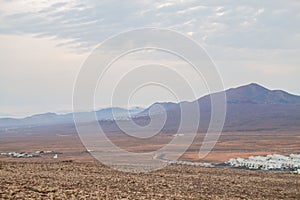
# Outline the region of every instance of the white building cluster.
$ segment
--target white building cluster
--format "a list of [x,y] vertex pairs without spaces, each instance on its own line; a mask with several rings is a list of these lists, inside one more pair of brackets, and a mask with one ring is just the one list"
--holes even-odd
[[14,158],[28,158],[39,157],[43,154],[52,154],[55,152],[51,151],[37,151],[33,153],[25,152],[17,153],[19,152],[11,152],[5,153],[7,152],[0,153],[1,156],[13,157]]
[[41,155],[34,153],[28,153],[24,152],[26,153],[8,152],[10,153],[1,153],[2,156],[5,156],[17,158],[27,158],[38,157]]
[[165,159],[165,155],[166,154],[162,153],[158,155],[154,155],[153,158],[154,159],[155,159],[159,160],[168,164],[179,165],[198,166],[201,167],[214,167],[214,165],[210,163],[198,162],[193,162],[177,160],[173,160]]
[[164,161],[167,162],[169,164],[185,165],[192,166],[208,167],[213,167],[215,166],[210,163],[196,162],[183,161],[177,160],[170,160],[168,161]]
[[300,154],[292,154],[288,156],[285,156],[277,154],[272,154],[274,155],[268,155],[264,157],[262,156],[252,156],[247,159],[239,158],[234,159],[234,157],[225,163],[228,164],[233,167],[241,167],[249,169],[273,170],[295,170],[300,169]]

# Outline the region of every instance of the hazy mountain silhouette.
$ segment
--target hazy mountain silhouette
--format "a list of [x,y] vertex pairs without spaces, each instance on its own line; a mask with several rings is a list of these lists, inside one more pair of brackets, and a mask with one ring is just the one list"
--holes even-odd
[[280,90],[269,90],[257,84],[253,83],[251,84],[233,89],[230,89],[226,91],[227,98],[227,102],[230,104],[240,104],[244,103],[257,104],[300,104],[300,97],[288,93]]
[[[225,92],[227,100],[227,110],[224,131],[252,131],[263,130],[286,129],[300,127],[300,96],[293,95],[281,90],[270,90],[252,82],[251,84],[227,90]],[[199,121],[200,131],[206,131],[209,125],[211,114],[211,96],[219,94],[215,93],[216,94],[207,95],[193,102],[184,102],[176,104],[172,103],[158,103],[154,104],[138,115],[145,118],[148,114],[151,107],[159,105],[165,109],[168,117],[167,122],[164,128],[165,132],[175,132],[179,126],[181,114],[180,107],[184,104],[188,105],[197,102],[200,109],[200,123]],[[161,111],[160,109],[158,113],[153,112],[153,108],[151,115],[159,115]]]
[[[224,131],[253,131],[264,130],[287,129],[295,129],[300,128],[300,96],[293,95],[281,90],[270,90],[257,84],[253,83],[252,84],[230,89],[225,91],[227,99],[227,110]],[[210,121],[211,115],[211,96],[218,97],[219,93],[209,94],[192,102],[170,103],[172,102],[162,103],[156,103],[144,110],[141,108],[135,108],[128,110],[121,108],[110,108],[102,109],[95,112],[101,124],[106,127],[105,130],[109,132],[116,132],[120,131],[114,122],[105,122],[113,119],[113,112],[115,115],[115,119],[125,121],[128,116],[128,112],[132,115],[136,123],[142,125],[146,125],[150,122],[149,111],[151,110],[152,117],[160,117],[162,111],[166,110],[167,119],[162,132],[172,133],[176,132],[180,123],[181,115],[180,107],[184,106],[188,108],[194,103],[198,103],[200,111],[199,131],[206,131]],[[29,117],[22,119],[14,119],[10,118],[0,119],[0,127],[52,125],[56,124],[73,123],[73,114],[58,115],[54,113],[47,113]],[[77,113],[84,119],[88,112]]]
[[[74,123],[73,118],[73,113],[63,114],[59,115],[54,113],[45,113],[43,114],[39,114],[24,118],[20,119],[8,118],[4,118],[0,119],[0,127],[11,127],[30,126],[34,126],[49,125],[69,123]],[[99,121],[104,120],[110,120],[117,119],[119,120],[128,118],[128,114],[130,115],[134,115],[143,110],[143,108],[137,107],[128,110],[123,108],[115,107],[113,108],[107,108],[101,109],[95,112],[96,116]],[[84,121],[88,122],[90,114],[90,112],[80,112],[75,115],[79,116],[82,121]]]

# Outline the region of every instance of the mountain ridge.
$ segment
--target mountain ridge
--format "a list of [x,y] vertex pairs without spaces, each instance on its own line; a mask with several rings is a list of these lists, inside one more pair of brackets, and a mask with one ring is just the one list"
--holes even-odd
[[300,104],[300,96],[294,95],[289,93],[282,90],[270,90],[256,83],[253,83],[246,85],[235,88],[232,88],[228,90],[226,90],[227,101],[234,103],[239,100],[243,103],[243,99],[245,104],[246,103],[267,104]]
[[[227,109],[224,127],[223,131],[251,131],[264,130],[285,129],[295,127],[300,129],[300,96],[290,94],[281,90],[270,90],[255,83],[249,84],[235,88],[231,88],[225,91],[226,97],[226,105]],[[167,103],[158,104],[164,108],[168,117],[164,129],[165,132],[176,132],[180,124],[180,115],[181,117],[180,105],[184,103],[188,108],[188,104],[198,103],[200,110],[199,131],[206,132],[209,126],[211,115],[211,95],[218,99],[219,92],[208,95],[206,95],[192,102],[181,102],[173,105],[171,110]],[[148,107],[139,117],[147,117],[152,107]],[[161,113],[151,113],[152,117]]]
[[[300,96],[294,95],[281,90],[270,90],[256,83],[249,84],[226,90],[225,93],[227,98],[226,102],[227,108],[226,119],[224,128],[228,130],[243,130],[268,129],[293,126],[300,126]],[[211,114],[211,96],[216,95],[216,96],[221,92],[206,95],[194,101],[190,102],[183,101],[178,103],[170,102],[157,102],[145,109],[136,109],[132,112],[128,111],[136,121],[140,121],[142,124],[146,124],[149,117],[149,112],[151,109],[151,115],[159,115],[164,111],[155,107],[160,105],[167,112],[168,119],[164,128],[170,131],[175,130],[179,123],[180,119],[180,106],[184,104],[187,105],[197,102],[199,105],[201,118],[199,124],[202,130],[207,129]],[[59,115],[55,113],[46,113],[31,116],[22,119],[6,118],[0,119],[0,127],[28,126],[35,125],[52,125],[66,123],[73,123],[73,113]],[[113,120],[113,113],[116,114],[117,120],[127,120],[128,109],[117,108],[105,108],[95,112],[99,121]],[[78,114],[84,119],[86,115],[89,115],[89,112],[83,112]]]

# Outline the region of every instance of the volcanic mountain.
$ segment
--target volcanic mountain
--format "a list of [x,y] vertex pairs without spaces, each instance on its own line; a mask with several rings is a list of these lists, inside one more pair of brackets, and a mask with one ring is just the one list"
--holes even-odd
[[[226,97],[226,104],[227,108],[224,128],[223,131],[257,131],[264,130],[287,129],[295,129],[300,128],[300,96],[293,95],[281,90],[270,90],[264,87],[254,83],[251,84],[231,89],[225,91]],[[164,108],[168,117],[164,129],[165,132],[171,132],[176,131],[179,125],[181,114],[180,108],[184,103],[186,107],[189,104],[198,103],[200,110],[200,120],[199,124],[201,132],[207,130],[211,116],[211,97],[214,96],[218,98],[219,93],[215,93],[210,95],[207,95],[193,102],[171,103],[156,103],[151,106],[140,114],[140,116],[147,116],[147,114],[151,108],[158,105]],[[154,108],[152,110],[151,115],[155,116],[155,112],[153,113]],[[158,116],[161,113],[157,113]]]
[[[300,96],[293,95],[281,90],[270,90],[252,82],[251,84],[226,90],[226,114],[225,123],[223,131],[250,131],[299,129],[300,127]],[[192,105],[198,104],[200,110],[199,131],[204,133],[209,125],[211,117],[211,97],[219,98],[220,93],[213,93],[215,94],[207,95],[192,102],[170,103],[156,103],[144,110],[140,108],[131,110],[119,108],[109,108],[95,111],[100,123],[107,132],[119,132],[120,130],[113,120],[112,113],[116,114],[117,120],[125,122],[127,121],[126,117],[128,112],[130,113],[136,123],[142,125],[146,125],[150,123],[150,112],[152,118],[161,119],[164,110],[167,117],[162,132],[165,133],[176,133],[180,124],[181,116],[181,106],[188,108],[193,109]],[[0,119],[0,127],[38,126],[73,123],[73,114],[58,115],[54,113],[47,113],[21,119],[11,119],[13,118]],[[89,113],[83,112],[79,114],[84,118]],[[164,109],[158,109],[159,107]]]
[[227,103],[232,104],[273,104],[286,105],[291,104],[295,105],[296,104],[300,104],[300,96],[293,95],[288,93],[281,90],[269,90],[257,84],[253,83],[248,85],[239,87],[238,88],[230,89],[226,91],[227,101]]

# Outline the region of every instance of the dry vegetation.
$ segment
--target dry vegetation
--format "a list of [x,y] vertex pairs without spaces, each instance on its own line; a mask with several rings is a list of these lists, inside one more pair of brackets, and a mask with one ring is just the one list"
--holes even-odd
[[119,172],[104,166],[98,163],[86,163],[66,162],[44,163],[1,162],[0,162],[0,199],[109,199],[300,199],[300,176],[291,174],[276,172],[264,172],[208,168],[181,166],[169,166],[162,170],[154,172],[138,174]]

